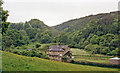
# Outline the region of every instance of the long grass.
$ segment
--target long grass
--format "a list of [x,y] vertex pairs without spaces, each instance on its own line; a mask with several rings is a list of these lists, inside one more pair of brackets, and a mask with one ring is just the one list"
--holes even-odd
[[61,62],[48,60],[34,57],[30,57],[22,56],[14,54],[7,52],[2,52],[3,54],[3,61],[2,66],[3,66],[2,70],[5,71],[116,71],[119,69],[110,68],[98,67],[92,66],[82,65],[78,65],[69,63],[65,63]]

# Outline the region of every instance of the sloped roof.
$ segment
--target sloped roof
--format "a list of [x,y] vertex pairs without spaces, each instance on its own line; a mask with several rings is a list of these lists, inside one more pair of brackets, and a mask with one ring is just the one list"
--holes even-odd
[[27,49],[25,50],[31,51],[34,49]]
[[64,51],[63,48],[65,49],[69,46],[67,45],[52,45],[49,47],[49,51]]
[[116,57],[114,58],[109,59],[111,60],[120,60],[120,58]]

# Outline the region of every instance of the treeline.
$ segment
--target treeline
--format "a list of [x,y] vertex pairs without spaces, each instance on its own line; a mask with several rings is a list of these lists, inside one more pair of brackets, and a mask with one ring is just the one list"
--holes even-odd
[[[55,37],[57,43],[59,41],[63,43],[69,44],[70,47],[73,47],[88,50],[86,51],[90,51],[94,54],[100,54],[109,55],[118,56],[120,52],[119,45],[119,43],[120,41],[118,36],[120,32],[119,28],[118,12],[110,12],[112,13],[100,14],[96,15],[92,15],[82,18],[69,21],[62,24],[54,27],[55,28],[58,30],[61,30],[62,33],[59,36]],[[62,28],[65,27],[67,28]],[[86,23],[87,22],[89,23]],[[66,27],[67,26],[69,27]]]
[[120,33],[118,25],[118,17],[117,12],[113,12],[111,13],[103,14],[93,15],[82,18],[69,21],[57,26],[51,27],[50,27],[46,25],[41,21],[37,19],[31,19],[30,21],[23,23],[11,23],[9,26],[8,32],[7,33],[3,35],[3,50],[8,49],[12,46],[14,45],[15,47],[25,45],[31,43],[37,42],[42,44],[47,43],[56,43],[61,42],[61,43],[69,45],[71,47],[79,48],[80,49],[84,49],[88,51],[90,51],[94,54],[98,54],[111,55],[117,56],[119,51],[119,45],[118,43],[120,42],[118,36],[119,32]]
[[42,43],[51,43],[52,37],[53,32],[52,34],[51,29],[52,28],[50,28],[47,26],[41,21],[36,19],[32,19],[31,21],[24,23],[14,23],[10,24],[8,29],[7,33],[3,35],[3,50],[10,47],[14,45],[15,47],[25,45],[31,43],[37,42]]
[[7,18],[9,15],[7,10],[3,10],[2,3],[3,5],[3,1],[1,0],[0,1],[0,50],[2,50],[2,35],[6,33],[7,31],[8,25],[9,27],[10,22],[6,22],[7,20]]
[[[77,30],[75,29],[77,29],[80,28],[76,26],[76,27],[77,28],[72,30],[76,30],[74,32],[71,30],[71,33],[70,31],[71,27],[70,30],[68,27],[69,32],[65,30],[61,31],[64,32],[59,36],[57,37],[59,38],[55,38],[62,42],[68,44],[69,44],[70,47],[74,47],[87,50],[87,51],[91,51],[93,54],[97,54],[112,55],[116,56],[120,53],[117,52],[120,52],[119,48],[119,44],[118,44],[120,41],[118,37],[119,32],[120,34],[118,23],[118,18],[116,12],[114,13],[108,14],[104,14],[101,18],[97,19],[94,19],[89,22],[89,24],[88,22],[84,28]],[[75,28],[75,26],[73,27]]]

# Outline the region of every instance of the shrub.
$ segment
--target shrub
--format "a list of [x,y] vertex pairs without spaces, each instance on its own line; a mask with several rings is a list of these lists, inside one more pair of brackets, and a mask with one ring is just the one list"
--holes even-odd
[[16,47],[13,45],[11,45],[10,48],[13,49]]
[[36,48],[39,48],[41,46],[40,43],[37,43],[36,46]]
[[33,57],[39,57],[40,58],[49,59],[47,55],[42,53],[42,52],[33,51],[29,51],[23,50],[25,51],[15,50],[11,50],[13,51],[9,51],[15,54],[26,56]]
[[70,63],[74,63],[75,61],[74,60],[70,60]]
[[118,55],[116,51],[114,50],[113,49],[110,53],[110,55],[118,56],[116,55]]

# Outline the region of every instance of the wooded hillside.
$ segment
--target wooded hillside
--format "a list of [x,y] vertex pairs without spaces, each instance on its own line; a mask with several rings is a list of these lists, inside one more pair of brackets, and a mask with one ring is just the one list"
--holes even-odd
[[112,55],[116,56],[118,54],[119,50],[119,44],[118,34],[120,33],[118,25],[118,12],[112,12],[108,13],[104,13],[95,15],[92,15],[84,17],[77,19],[75,19],[68,21],[56,26],[50,27],[44,24],[45,23],[37,19],[32,19],[29,21],[24,22],[26,23],[11,23],[9,26],[9,28],[7,34],[3,35],[3,49],[9,48],[9,47],[13,46],[18,47],[16,46],[20,46],[31,43],[38,42],[42,44],[45,43],[56,43],[60,42],[64,44],[66,44],[73,48],[77,48],[84,49],[88,51],[90,51],[94,54],[97,54]]

